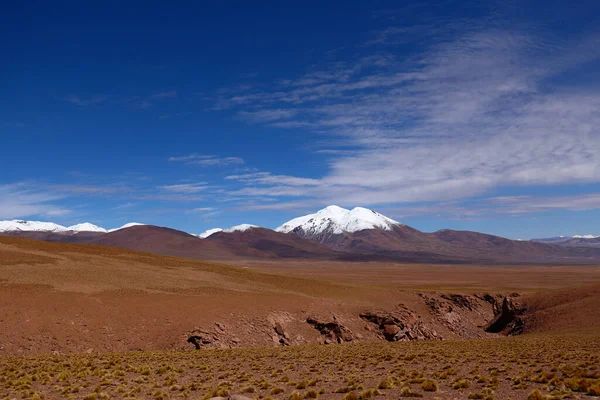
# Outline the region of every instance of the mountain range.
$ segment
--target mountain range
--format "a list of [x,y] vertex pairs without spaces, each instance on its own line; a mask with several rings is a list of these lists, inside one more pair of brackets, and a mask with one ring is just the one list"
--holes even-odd
[[422,232],[369,209],[358,207],[350,210],[335,206],[329,206],[315,213],[292,219],[273,230],[248,224],[237,225],[226,229],[215,228],[196,235],[169,228],[135,223],[129,223],[114,229],[107,229],[88,223],[83,223],[66,227],[54,223],[16,220],[12,221],[0,221],[0,235],[22,237],[40,240],[110,246],[146,251],[160,254],[199,259],[213,260],[293,258],[356,261],[384,261],[448,263],[597,263],[600,259],[600,237],[582,237],[542,239],[529,241],[518,241],[476,232],[445,230],[429,233]]
[[600,236],[588,235],[576,235],[572,236],[562,236],[549,238],[535,239],[531,240],[534,242],[552,244],[556,244],[564,246],[581,247],[596,247],[600,248]]

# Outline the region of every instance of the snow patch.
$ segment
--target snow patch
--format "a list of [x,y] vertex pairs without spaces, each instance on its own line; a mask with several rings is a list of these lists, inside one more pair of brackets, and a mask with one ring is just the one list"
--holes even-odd
[[249,224],[242,224],[234,226],[224,230],[224,232],[230,233],[235,232],[243,232],[254,228],[258,228],[258,226]]
[[200,237],[198,238],[204,239],[212,235],[213,234],[220,232],[224,231],[223,230],[222,228],[215,228],[207,230],[206,231],[200,234],[194,236]]
[[0,232],[23,231],[51,232],[55,232],[59,233],[63,232],[67,232],[70,230],[63,226],[50,222],[31,221],[19,220],[10,220],[6,221],[0,221]]
[[136,226],[147,225],[145,224],[134,222],[130,222],[118,228],[116,228],[108,230],[108,232],[112,232],[128,228],[134,226]]
[[70,226],[67,228],[69,231],[80,232],[99,232],[104,233],[108,232],[107,230],[103,228],[93,224],[89,223],[85,222],[87,223],[82,223]]

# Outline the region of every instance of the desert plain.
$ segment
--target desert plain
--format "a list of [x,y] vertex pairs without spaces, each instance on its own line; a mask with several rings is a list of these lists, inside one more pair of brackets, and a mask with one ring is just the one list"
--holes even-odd
[[353,399],[419,397],[430,399],[580,399],[600,396],[600,267],[592,265],[456,265],[385,262],[354,262],[311,260],[255,260],[239,258],[210,262],[166,256],[107,246],[54,243],[18,238],[0,237],[0,398],[87,399],[129,398],[148,399],[185,398],[200,399],[237,394],[259,399]]

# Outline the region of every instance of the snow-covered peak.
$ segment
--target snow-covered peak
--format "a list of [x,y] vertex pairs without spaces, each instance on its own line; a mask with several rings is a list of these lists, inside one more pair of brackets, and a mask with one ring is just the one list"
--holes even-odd
[[212,235],[213,234],[220,232],[224,231],[223,230],[222,228],[215,228],[207,230],[206,231],[200,234],[196,235],[198,237],[202,239],[204,239]]
[[134,226],[138,226],[145,225],[145,224],[134,222],[130,222],[118,228],[116,228],[108,230],[108,232],[112,232],[128,228]]
[[241,224],[239,225],[233,226],[229,228],[224,230],[224,232],[230,233],[233,232],[243,232],[249,230],[253,228],[258,228],[258,226],[249,224]]
[[53,232],[67,232],[69,229],[63,226],[50,222],[31,221],[17,220],[9,220],[7,221],[0,221],[0,232],[23,231]]
[[574,235],[573,238],[578,239],[593,239],[600,238],[600,236],[588,235]]
[[105,233],[108,231],[107,230],[103,228],[93,224],[89,223],[85,222],[87,223],[82,223],[70,226],[67,228],[69,231],[80,232],[98,232]]
[[392,230],[394,226],[400,225],[398,222],[372,210],[360,207],[349,210],[336,206],[329,206],[315,213],[293,219],[277,228],[276,231],[286,233],[291,232],[298,228],[302,230],[305,235],[310,236],[315,236],[324,233],[338,234],[355,232],[368,229],[373,229]]

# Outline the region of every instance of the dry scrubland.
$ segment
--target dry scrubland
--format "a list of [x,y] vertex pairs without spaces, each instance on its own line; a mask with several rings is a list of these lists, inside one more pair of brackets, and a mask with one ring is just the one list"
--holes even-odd
[[600,340],[594,336],[579,336],[559,337],[548,335],[473,341],[423,342],[349,344],[331,346],[310,346],[224,350],[210,350],[195,352],[152,352],[120,353],[99,355],[48,356],[0,359],[0,393],[8,398],[73,398],[96,399],[121,398],[187,398],[204,399],[230,393],[244,393],[253,398],[298,399],[352,399],[415,397],[449,399],[574,399],[600,395]]
[[[0,398],[16,399],[39,398],[206,398],[216,395],[243,393],[252,398],[295,399],[349,399],[416,397],[448,399],[542,399],[587,398],[600,395],[600,269],[596,267],[433,266],[380,263],[311,263],[295,261],[261,263],[237,261],[242,268],[99,246],[59,244],[0,237]],[[467,321],[488,340],[454,340],[459,336],[431,315],[418,292],[433,297],[432,289],[472,294],[477,291],[504,292],[508,290],[521,292],[529,307],[526,334],[515,338],[483,334],[480,320]],[[447,340],[439,341],[389,343],[379,340],[356,315],[366,308],[391,309],[401,303],[420,315]],[[364,342],[325,346],[312,344],[320,333],[300,319],[310,314],[329,316],[334,314],[352,330],[364,334]],[[220,321],[252,348],[192,350],[184,334],[197,326],[211,326]],[[276,348],[265,332],[274,330],[265,321],[274,315],[291,320],[285,328],[297,333],[299,346]],[[478,309],[461,316],[480,315]]]

